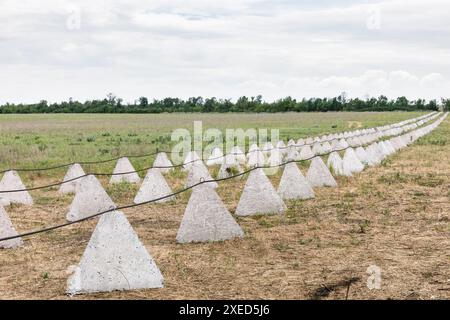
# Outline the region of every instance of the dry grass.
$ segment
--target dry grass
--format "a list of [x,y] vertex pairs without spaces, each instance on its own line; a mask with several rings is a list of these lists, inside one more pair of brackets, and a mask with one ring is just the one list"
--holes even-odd
[[[174,204],[144,206],[124,211],[165,277],[165,289],[119,292],[71,297],[64,295],[68,267],[78,262],[94,228],[96,220],[25,239],[25,246],[18,250],[0,250],[0,299],[201,299],[247,299],[252,298],[275,299],[346,299],[348,289],[348,299],[450,299],[450,251],[450,182],[449,169],[450,147],[450,119],[448,118],[434,133],[392,157],[380,167],[370,168],[356,177],[338,179],[339,188],[333,189],[317,189],[315,200],[291,202],[285,216],[237,218],[245,233],[245,239],[216,243],[179,245],[174,241],[189,195],[180,196]],[[60,197],[55,190],[32,193],[37,203],[34,207],[13,206],[8,211],[19,232],[62,222],[72,197]],[[229,209],[234,212],[245,180],[222,182],[218,192]],[[383,269],[381,290],[369,290],[366,285],[367,277],[366,268],[374,264]],[[118,204],[130,203],[135,191],[119,192],[110,188],[109,192]],[[184,177],[168,176],[168,180],[174,189],[182,185]],[[47,180],[42,177],[37,181],[42,185]],[[276,185],[280,177],[273,177],[273,181]]]

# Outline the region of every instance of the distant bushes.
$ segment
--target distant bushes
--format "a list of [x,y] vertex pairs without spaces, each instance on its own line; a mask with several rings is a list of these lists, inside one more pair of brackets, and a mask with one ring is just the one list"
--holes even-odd
[[[226,99],[194,97],[184,100],[177,98],[168,98],[150,101],[145,97],[141,97],[132,104],[124,104],[123,100],[111,94],[104,99],[81,102],[70,100],[66,102],[50,104],[44,100],[36,104],[8,104],[0,105],[0,113],[164,113],[182,112],[189,113],[195,112],[206,113],[246,112],[255,113],[266,112],[270,113],[281,112],[316,112],[339,111],[426,111],[430,110],[435,111],[439,109],[438,103],[434,100],[428,101],[421,99],[411,101],[403,96],[391,101],[384,96],[364,100],[360,99],[347,99],[343,96],[332,98],[315,98],[298,100],[288,97],[272,102],[266,102],[262,100],[262,96],[252,97],[241,96],[236,102]],[[450,99],[442,99],[441,104],[445,111],[450,109]]]

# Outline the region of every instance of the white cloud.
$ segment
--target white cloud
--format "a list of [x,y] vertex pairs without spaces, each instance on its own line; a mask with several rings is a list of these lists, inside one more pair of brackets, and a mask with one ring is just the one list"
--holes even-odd
[[[220,2],[207,0],[139,1],[110,1],[26,0],[20,1],[0,0],[0,71],[0,102],[30,102],[42,99],[57,101],[72,97],[83,100],[102,97],[111,91],[131,102],[140,95],[158,98],[169,96],[187,97],[196,95],[235,98],[239,96],[260,94],[270,100],[289,95],[299,98],[314,96],[334,96],[345,90],[352,96],[378,95],[438,98],[446,94],[445,89],[450,80],[450,25],[450,2],[442,0],[396,0],[374,1],[365,4],[358,1],[302,1],[228,0]],[[366,25],[373,6],[380,9],[380,29],[370,30]],[[80,28],[67,28],[67,20],[79,14]]]

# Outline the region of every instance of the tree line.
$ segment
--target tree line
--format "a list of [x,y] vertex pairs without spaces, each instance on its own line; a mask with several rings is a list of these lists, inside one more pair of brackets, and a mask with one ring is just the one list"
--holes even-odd
[[261,95],[254,97],[242,96],[234,102],[230,99],[225,99],[194,97],[185,100],[177,98],[166,98],[159,100],[155,99],[151,101],[145,97],[141,97],[133,103],[123,103],[122,99],[108,93],[107,98],[82,102],[72,100],[56,103],[49,103],[43,100],[35,104],[15,104],[7,103],[0,106],[0,113],[166,113],[180,112],[189,113],[195,112],[204,113],[217,112],[215,113],[238,112],[260,113],[265,112],[271,113],[280,112],[317,112],[340,111],[436,111],[440,108],[444,110],[450,110],[450,99],[442,99],[439,104],[436,100],[425,101],[425,99],[409,100],[405,97],[401,97],[391,100],[385,96],[363,99],[355,98],[347,99],[344,94],[334,98],[314,98],[298,100],[288,97],[271,102],[265,102]]

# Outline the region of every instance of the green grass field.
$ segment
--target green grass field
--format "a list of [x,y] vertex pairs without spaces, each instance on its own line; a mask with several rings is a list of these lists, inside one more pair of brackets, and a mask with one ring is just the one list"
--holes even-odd
[[[43,167],[73,161],[95,161],[123,155],[131,155],[151,153],[157,150],[170,150],[172,130],[184,127],[192,132],[194,120],[202,120],[204,129],[217,128],[221,130],[228,128],[279,129],[281,138],[286,140],[315,135],[376,126],[400,121],[424,114],[419,112],[350,113],[291,113],[269,114],[157,114],[153,115],[119,114],[43,114],[21,115],[0,115],[0,170],[12,167],[18,168]],[[136,168],[148,167],[154,159],[143,158],[132,160]],[[112,170],[114,162],[90,169]]]

